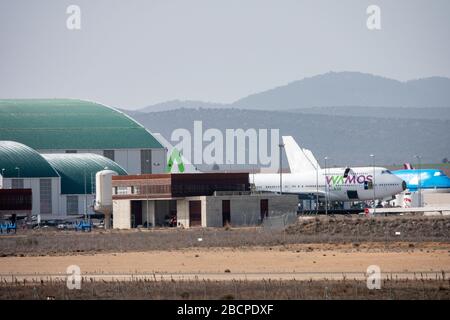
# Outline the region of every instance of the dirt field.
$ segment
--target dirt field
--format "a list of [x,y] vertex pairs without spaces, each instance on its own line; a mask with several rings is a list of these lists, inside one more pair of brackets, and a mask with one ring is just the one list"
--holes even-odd
[[[71,231],[39,230],[19,230],[17,235],[0,236],[0,299],[26,298],[39,299],[54,297],[62,299],[135,298],[171,299],[341,299],[375,298],[380,299],[449,299],[450,249],[450,219],[446,217],[376,217],[341,217],[306,217],[284,230],[257,228],[166,230],[95,231],[90,233],[78,233]],[[83,290],[67,291],[65,286],[66,270],[69,265],[79,265],[83,278]],[[366,270],[369,265],[379,265],[385,289],[375,291],[366,288]]]
[[114,253],[83,255],[39,257],[5,257],[0,259],[0,271],[2,275],[12,274],[16,276],[27,275],[31,278],[36,274],[64,275],[69,265],[80,265],[82,274],[102,276],[110,274],[129,278],[131,274],[148,274],[150,278],[154,274],[167,274],[181,278],[193,278],[197,276],[207,279],[258,279],[279,278],[290,279],[294,278],[313,279],[334,278],[330,273],[336,273],[338,278],[342,278],[342,273],[357,274],[362,278],[369,265],[379,265],[383,273],[399,274],[403,273],[438,272],[444,271],[450,273],[450,244],[423,243],[413,248],[409,244],[395,243],[389,248],[377,243],[368,243],[363,246],[345,245],[295,245],[271,247],[252,247],[236,249],[230,248],[201,248],[180,250]]

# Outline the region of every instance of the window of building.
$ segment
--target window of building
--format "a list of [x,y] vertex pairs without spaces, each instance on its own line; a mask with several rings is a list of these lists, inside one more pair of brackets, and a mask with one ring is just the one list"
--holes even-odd
[[41,214],[51,214],[52,212],[52,196],[51,183],[51,179],[40,179],[40,210]]
[[65,153],[77,153],[77,150],[66,150]]
[[79,203],[78,200],[78,196],[74,195],[70,196],[67,196],[66,201],[67,214],[69,215],[78,214],[79,206],[78,208]]
[[128,187],[118,186],[120,187],[116,187],[116,191],[115,189],[117,195],[124,195],[129,194],[129,190]]
[[23,189],[24,187],[24,180],[22,179],[12,179],[11,182],[11,188],[14,189]]
[[103,152],[103,156],[110,159],[110,160],[115,161],[115,151],[113,150],[104,150]]

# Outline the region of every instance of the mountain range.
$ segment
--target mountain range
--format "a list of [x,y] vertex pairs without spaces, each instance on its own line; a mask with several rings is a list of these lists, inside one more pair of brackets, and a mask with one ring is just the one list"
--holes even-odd
[[415,153],[422,155],[424,163],[437,163],[450,156],[450,78],[433,77],[403,82],[372,75],[355,72],[331,72],[290,83],[273,89],[247,96],[230,104],[225,104],[196,101],[184,101],[174,100],[154,105],[138,110],[122,110],[155,133],[160,133],[169,140],[174,129],[183,128],[193,132],[193,121],[202,120],[204,130],[215,127],[223,132],[227,129],[280,129],[280,135],[291,135],[303,146],[312,150],[319,160],[328,155],[334,165],[366,165],[370,162],[369,155],[375,153],[377,163],[386,165],[401,164],[405,162],[413,162]]
[[[228,129],[279,129],[280,135],[292,135],[300,145],[311,150],[321,163],[326,155],[331,159],[329,165],[366,165],[370,163],[370,154],[375,154],[377,164],[390,165],[400,165],[406,162],[415,162],[414,155],[419,154],[423,156],[423,163],[440,163],[442,159],[450,157],[450,108],[428,109],[433,111],[430,117],[424,118],[419,116],[426,113],[426,108],[418,109],[419,117],[414,113],[402,115],[403,108],[392,108],[397,116],[391,117],[390,112],[384,112],[385,108],[369,108],[376,116],[370,116],[363,114],[354,115],[342,113],[338,114],[319,114],[289,111],[275,111],[232,109],[180,109],[148,113],[131,111],[125,111],[152,132],[161,134],[169,141],[174,130],[182,128],[189,130],[194,137],[193,129],[194,121],[202,121],[203,131],[212,128],[218,129],[223,133]],[[323,112],[330,109],[324,107]]]
[[188,101],[173,100],[148,106],[137,111],[143,112],[164,111],[182,108],[229,108],[271,110],[284,110],[317,107],[339,107],[343,106],[372,107],[450,107],[450,79],[443,77],[431,77],[408,81],[404,82],[370,74],[357,72],[330,72],[325,74],[315,76],[296,81],[265,91],[249,95],[229,104],[187,100]]

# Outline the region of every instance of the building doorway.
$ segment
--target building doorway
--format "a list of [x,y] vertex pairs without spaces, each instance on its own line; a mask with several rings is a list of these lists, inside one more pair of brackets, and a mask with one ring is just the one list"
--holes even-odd
[[193,201],[189,201],[189,226],[191,227],[200,226],[202,225],[201,216],[201,201],[199,200],[195,200]]
[[263,222],[264,218],[267,217],[268,217],[268,199],[261,199],[260,202],[260,212],[261,222]]
[[231,219],[230,204],[230,200],[222,200],[222,218],[223,226],[227,226],[226,225],[231,223]]
[[131,201],[131,218],[132,228],[135,228],[139,226],[142,226],[142,201]]

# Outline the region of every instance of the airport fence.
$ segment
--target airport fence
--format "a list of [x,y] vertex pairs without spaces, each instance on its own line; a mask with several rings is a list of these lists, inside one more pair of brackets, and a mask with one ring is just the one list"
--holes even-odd
[[288,225],[295,223],[297,220],[297,212],[281,213],[269,212],[269,216],[265,217],[262,224],[263,228],[273,230],[281,230],[285,229]]

